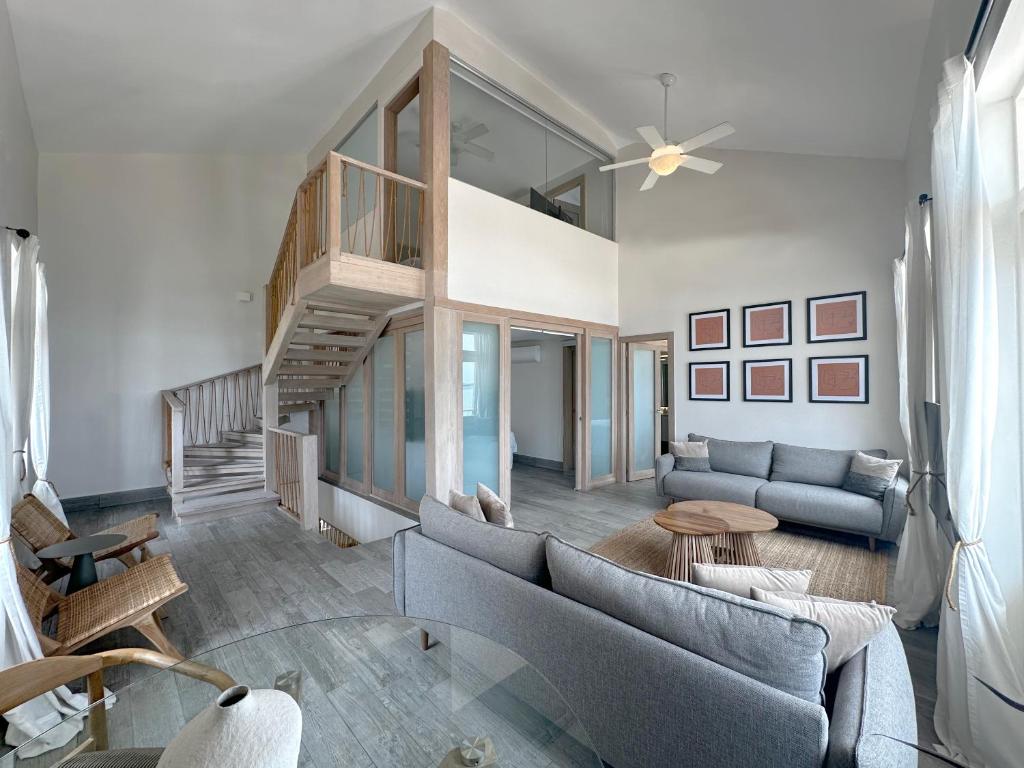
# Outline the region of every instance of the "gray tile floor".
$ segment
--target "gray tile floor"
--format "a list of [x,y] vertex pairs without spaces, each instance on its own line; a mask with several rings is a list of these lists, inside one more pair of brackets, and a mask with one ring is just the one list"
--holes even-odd
[[[169,502],[161,501],[115,507],[74,516],[70,525],[83,534],[134,516],[154,511],[160,515],[161,538],[152,545],[155,552],[170,552],[181,575],[191,589],[168,606],[167,634],[187,656],[266,630],[322,618],[392,613],[390,540],[384,540],[341,550],[313,532],[304,532],[281,514],[261,513],[180,527],[170,518]],[[569,480],[558,472],[518,466],[513,473],[513,511],[517,527],[551,532],[579,546],[588,547],[604,537],[653,513],[662,506],[650,481],[610,486],[587,493],[575,493]],[[917,696],[920,742],[929,744],[935,741],[931,720],[935,699],[935,631],[902,632]],[[141,638],[131,628],[116,633],[84,650],[140,644]],[[111,675],[108,683],[116,689],[145,671],[130,669]],[[100,572],[120,568],[103,564]]]

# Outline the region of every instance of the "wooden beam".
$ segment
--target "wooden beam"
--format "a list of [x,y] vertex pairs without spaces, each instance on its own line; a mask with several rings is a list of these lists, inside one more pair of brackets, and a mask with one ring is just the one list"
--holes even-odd
[[291,339],[291,345],[344,347],[348,348],[365,346],[365,336],[343,335],[332,333],[308,333],[296,332]]
[[450,125],[449,102],[450,58],[449,49],[433,39],[424,49],[420,81],[420,155],[421,177],[426,186],[424,197],[424,228],[422,240],[423,266],[426,278],[425,294],[427,298],[447,296],[448,243],[448,181],[450,173]]
[[[366,337],[366,344],[362,349],[357,351],[350,364],[350,371],[346,379],[345,384],[349,383],[353,377],[359,371],[377,340],[384,331],[391,319],[387,314],[378,319],[374,328]],[[364,398],[367,396],[364,390]]]
[[271,383],[277,375],[287,352],[290,339],[298,326],[298,322],[306,312],[306,301],[300,298],[286,308],[278,325],[274,338],[269,347],[264,361],[262,374],[264,385]]

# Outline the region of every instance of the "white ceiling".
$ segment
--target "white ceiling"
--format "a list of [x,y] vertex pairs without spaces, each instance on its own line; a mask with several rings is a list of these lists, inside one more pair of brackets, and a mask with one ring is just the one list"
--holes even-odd
[[[445,5],[604,124],[622,146],[636,142],[635,125],[661,122],[661,91],[653,75],[668,70],[680,76],[670,104],[670,134],[678,140],[727,119],[738,131],[720,146],[786,152],[892,158],[903,156],[933,0],[644,0],[640,2],[448,0]],[[326,130],[428,9],[429,0],[173,0],[8,0],[26,98],[40,151],[150,152],[306,152]]]

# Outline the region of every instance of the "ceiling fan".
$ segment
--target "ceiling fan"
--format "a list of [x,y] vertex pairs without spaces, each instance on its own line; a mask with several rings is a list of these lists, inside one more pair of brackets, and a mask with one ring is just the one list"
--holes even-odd
[[[654,186],[659,176],[667,176],[674,172],[679,166],[711,175],[722,167],[722,163],[690,155],[691,151],[733,134],[735,130],[731,124],[725,122],[677,144],[671,144],[666,141],[654,126],[638,126],[637,131],[652,149],[650,156],[601,166],[599,171],[607,171],[629,166],[646,163],[651,170],[644,182],[640,187],[640,191],[646,191]],[[657,77],[664,88],[664,110],[663,133],[668,135],[667,124],[668,90],[676,81],[676,75],[669,73],[663,73]]]
[[[455,168],[460,154],[467,153],[488,162],[493,162],[495,157],[494,152],[479,144],[475,140],[489,133],[489,128],[483,123],[466,120],[452,122],[450,128],[450,148],[451,166]],[[419,131],[408,130],[400,133],[400,138],[411,141],[415,146],[420,147]]]

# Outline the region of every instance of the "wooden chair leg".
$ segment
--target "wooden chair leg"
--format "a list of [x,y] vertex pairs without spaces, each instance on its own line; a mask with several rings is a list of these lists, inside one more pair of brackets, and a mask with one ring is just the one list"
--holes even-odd
[[876,541],[875,537],[868,537],[868,544],[870,553],[876,551]]
[[430,647],[430,638],[429,633],[425,630],[420,629],[420,646],[422,651],[427,651]]
[[135,622],[134,626],[143,635],[161,652],[176,659],[181,660],[185,658],[181,653],[169,640],[166,636],[155,613],[146,615]]
[[117,559],[128,568],[131,568],[140,563],[131,552],[119,555]]
[[144,562],[148,560],[152,557],[152,553],[145,542],[139,547],[140,553],[140,561]]

